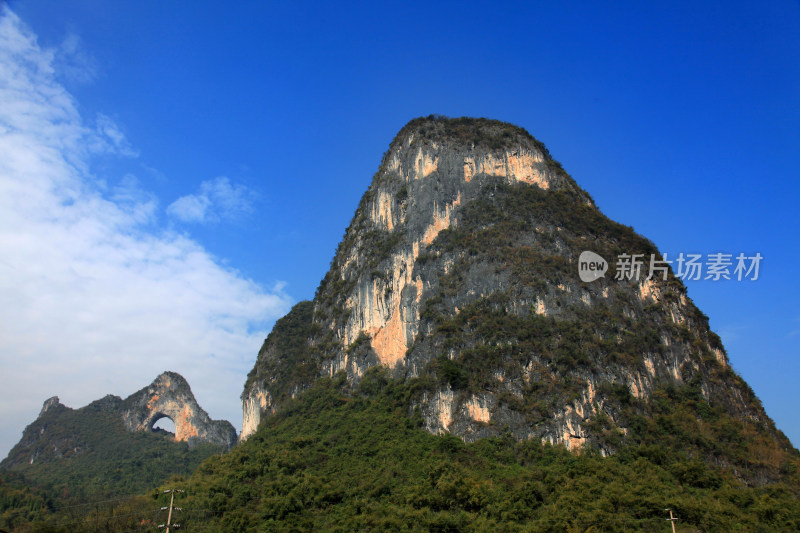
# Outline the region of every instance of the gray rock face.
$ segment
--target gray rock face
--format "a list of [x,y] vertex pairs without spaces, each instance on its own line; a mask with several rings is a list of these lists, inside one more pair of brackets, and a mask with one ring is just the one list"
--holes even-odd
[[[590,198],[532,136],[513,125],[481,119],[446,119],[434,118],[412,120],[394,139],[359,206],[312,303],[302,303],[276,325],[261,350],[243,391],[243,439],[256,429],[262,417],[321,377],[344,372],[353,383],[371,366],[382,365],[398,377],[429,376],[414,402],[431,433],[451,432],[469,440],[510,432],[520,439],[535,438],[577,449],[596,438],[589,421],[600,418],[614,422],[626,397],[646,402],[654,390],[673,384],[697,384],[705,399],[724,406],[731,415],[762,425],[765,431],[775,431],[748,386],[730,370],[720,339],[709,330],[706,317],[690,301],[681,282],[672,275],[647,279],[648,266],[638,279],[614,279],[613,272],[591,284],[579,280],[577,260],[582,251],[591,250],[611,261],[621,253],[661,256],[652,243],[602,215]],[[613,429],[626,435],[626,426]],[[614,453],[601,445],[601,453]]]
[[[314,301],[314,323],[325,333],[310,341],[311,352],[321,348],[319,375],[332,375],[342,370],[355,379],[369,367],[378,364],[397,370],[397,374],[416,375],[431,357],[406,357],[420,332],[423,302],[438,292],[438,273],[453,266],[447,260],[425,267],[431,246],[439,234],[454,224],[462,207],[475,200],[489,181],[499,178],[508,183],[520,183],[548,190],[568,189],[590,203],[589,197],[551,160],[545,147],[520,128],[495,121],[456,121],[416,120],[405,127],[393,142],[361,203]],[[266,343],[243,391],[243,438],[255,431],[262,413],[274,411],[274,393],[267,384],[276,382],[275,373],[286,373],[272,366],[285,359]],[[369,338],[369,349],[358,353],[348,348],[360,338]],[[488,293],[497,289],[496,278],[480,279]],[[291,384],[294,393],[308,385],[309,380]]]
[[179,374],[172,372],[164,372],[149,385],[125,399],[120,405],[120,413],[127,428],[132,431],[150,431],[158,420],[167,417],[175,423],[175,440],[186,441],[191,447],[201,442],[206,442],[230,448],[237,440],[237,435],[233,426],[227,421],[213,421],[198,404],[186,380]]
[[38,416],[40,417],[44,415],[48,411],[53,408],[64,407],[63,404],[61,404],[58,396],[53,396],[44,402],[41,410]]

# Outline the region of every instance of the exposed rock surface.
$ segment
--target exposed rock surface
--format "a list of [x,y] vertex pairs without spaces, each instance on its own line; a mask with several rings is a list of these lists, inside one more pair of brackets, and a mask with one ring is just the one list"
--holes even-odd
[[226,420],[213,421],[197,403],[186,380],[175,372],[165,372],[156,378],[152,384],[133,394],[124,400],[117,396],[108,395],[81,408],[74,410],[60,403],[59,398],[55,396],[45,401],[37,419],[26,428],[21,439],[1,464],[3,468],[14,468],[22,464],[32,464],[51,461],[82,454],[91,447],[86,443],[97,439],[95,435],[86,435],[86,431],[103,431],[102,423],[119,420],[130,431],[153,431],[153,426],[160,418],[168,417],[174,422],[176,430],[174,437],[175,441],[185,441],[190,448],[205,442],[229,449],[238,439],[234,427]]
[[38,416],[41,417],[47,412],[52,409],[64,408],[65,406],[60,403],[58,396],[53,396],[44,402],[41,410]]
[[624,437],[629,432],[619,412],[633,400],[646,417],[652,393],[665,387],[692,385],[706,402],[721,406],[736,419],[749,421],[786,447],[789,442],[778,432],[747,385],[731,370],[719,338],[708,329],[708,319],[691,303],[681,282],[671,272],[648,279],[649,267],[646,263],[638,279],[614,279],[614,271],[591,283],[579,281],[577,259],[583,250],[592,250],[612,262],[621,253],[661,256],[651,242],[603,216],[589,197],[550,155],[545,147],[522,129],[495,120],[430,118],[412,120],[394,139],[361,202],[313,301],[300,303],[276,325],[263,346],[243,390],[243,439],[253,433],[264,416],[319,378],[343,372],[354,382],[371,366],[382,365],[397,377],[420,378],[419,394],[412,401],[431,433],[454,433],[468,440],[510,432],[519,439],[534,438],[575,449],[592,442],[603,453],[615,453],[607,432]]

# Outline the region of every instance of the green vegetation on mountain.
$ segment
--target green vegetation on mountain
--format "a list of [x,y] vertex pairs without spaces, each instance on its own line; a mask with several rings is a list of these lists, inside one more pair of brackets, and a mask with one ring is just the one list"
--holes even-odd
[[[758,530],[786,531],[800,529],[800,487],[796,461],[784,464],[787,482],[756,488],[747,487],[723,468],[713,467],[694,454],[700,445],[735,456],[734,448],[749,455],[756,451],[723,435],[744,433],[743,425],[708,405],[688,388],[659,391],[663,412],[650,424],[636,425],[630,446],[607,459],[592,451],[577,455],[536,441],[519,442],[509,436],[466,444],[454,436],[432,436],[420,428],[421,419],[408,415],[409,402],[424,380],[392,381],[380,367],[369,370],[353,395],[343,380],[323,380],[268,421],[249,440],[226,455],[206,461],[188,482],[187,506],[209,510],[202,522],[219,531],[356,531],[360,530],[457,531],[588,531],[592,526],[601,531],[664,531],[664,507],[675,509],[684,531],[692,527],[707,531]],[[707,435],[705,442],[696,443],[688,435]]]
[[[9,469],[0,470],[0,528],[15,529],[28,522],[41,520],[54,514],[60,519],[64,518],[63,509],[67,508],[80,511],[84,502],[105,500],[127,495],[144,493],[175,475],[189,475],[205,459],[224,450],[221,446],[199,444],[190,450],[185,442],[175,442],[172,434],[161,430],[153,432],[129,432],[117,414],[103,409],[100,401],[81,409],[73,410],[62,406],[49,410],[34,422],[37,429],[48,436],[39,443],[42,452],[30,463],[18,464]],[[50,456],[45,452],[58,448],[58,456]],[[15,458],[13,449],[9,458]]]
[[546,163],[563,175],[567,175],[559,162],[553,159],[549,151],[544,144],[533,136],[525,129],[510,123],[493,119],[466,117],[452,118],[442,115],[433,114],[426,117],[419,117],[411,120],[396,134],[396,139],[403,139],[413,132],[424,138],[441,142],[469,145],[475,147],[498,151],[521,141],[534,147],[543,155]]
[[[632,228],[612,221],[593,206],[587,203],[585,194],[571,189],[548,191],[522,183],[510,184],[496,178],[485,186],[479,198],[465,206],[459,215],[459,225],[443,230],[437,237],[434,249],[444,252],[461,251],[469,255],[488,254],[492,258],[514,266],[509,248],[542,248],[552,250],[554,255],[562,255],[565,249],[553,245],[559,240],[565,241],[569,248],[590,246],[600,255],[611,259],[621,253],[642,254],[649,260],[650,254],[659,254],[653,243],[634,232]],[[527,261],[525,267],[536,266],[532,262]],[[518,256],[518,262],[525,259]]]
[[[354,392],[343,377],[321,380],[267,420],[255,435],[229,452],[204,461],[189,479],[175,479],[162,489],[178,486],[188,492],[180,499],[182,528],[186,531],[252,532],[271,531],[440,531],[457,532],[666,531],[664,508],[675,509],[679,531],[795,531],[800,530],[800,478],[796,461],[784,465],[784,480],[757,487],[747,486],[723,466],[711,465],[694,454],[700,445],[723,449],[727,457],[743,444],[723,438],[726,432],[741,435],[743,428],[723,412],[715,412],[688,387],[657,392],[666,407],[651,423],[633,428],[632,443],[610,458],[588,449],[579,454],[535,441],[519,441],[508,435],[466,444],[455,436],[429,434],[421,428],[422,420],[407,411],[421,380],[393,381],[382,368],[369,369]],[[132,500],[115,509],[88,513],[80,526],[59,527],[67,518],[56,513],[31,528],[35,531],[151,531],[153,510],[165,501],[159,490],[149,496]],[[687,437],[687,432],[717,441],[700,444]]]
[[[319,355],[319,350],[308,349],[307,339],[319,331],[319,327],[312,322],[313,308],[313,303],[309,301],[302,301],[297,304],[283,317],[278,320],[267,338],[259,355],[265,366],[260,370],[270,376],[270,381],[280,384],[280,389],[274,388],[273,390],[285,391],[286,397],[292,388],[315,378],[319,371],[318,359]],[[256,378],[256,370],[255,366],[249,373],[245,385],[245,391]]]

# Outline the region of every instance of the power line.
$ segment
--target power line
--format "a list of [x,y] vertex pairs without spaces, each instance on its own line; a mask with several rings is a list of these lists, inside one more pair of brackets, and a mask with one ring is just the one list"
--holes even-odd
[[[158,527],[159,529],[166,528],[166,533],[170,533],[170,527],[176,529],[180,528],[180,524],[172,524],[172,516],[173,510],[181,511],[182,508],[173,506],[174,502],[175,493],[185,493],[185,490],[175,489],[168,489],[163,492],[171,494],[170,498],[169,511],[167,520],[166,524],[160,524]],[[162,507],[160,510],[162,511],[167,510],[167,507]]]
[[[181,508],[174,505],[175,493],[186,494],[183,489],[165,489],[162,494],[170,494],[170,505],[153,510],[154,513],[169,511],[166,523],[157,526],[161,529],[165,529],[167,533],[180,527],[180,524],[172,523],[173,511],[193,512],[200,512],[205,513],[205,518],[217,518],[225,515],[225,510],[215,510],[199,508]],[[581,524],[592,524],[596,525],[603,522],[627,523],[632,524],[636,523],[655,522],[659,518],[633,517],[607,517],[599,520],[583,518],[531,518],[524,522],[544,524],[564,523]],[[83,520],[76,519],[49,525],[52,526],[64,526],[73,524],[99,522],[105,520],[110,521],[148,512],[141,509],[137,512],[107,515],[89,518],[88,514]],[[130,496],[145,496],[142,494],[141,494],[60,507],[59,509],[66,509],[115,502],[134,498]],[[671,522],[672,532],[676,531],[675,522],[679,519],[673,515],[672,509],[663,509],[671,515],[667,520]],[[273,513],[265,514],[261,513],[261,518],[276,519],[285,515],[281,513]],[[251,495],[240,504],[262,499],[263,495]],[[200,523],[192,526],[203,530],[211,526],[208,524]],[[430,527],[437,528],[439,524],[429,524]]]

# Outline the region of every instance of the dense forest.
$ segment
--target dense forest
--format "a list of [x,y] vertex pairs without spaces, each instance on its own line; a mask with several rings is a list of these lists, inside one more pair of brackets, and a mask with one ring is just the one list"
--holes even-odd
[[49,531],[52,524],[70,523],[58,531],[77,531],[82,529],[75,524],[104,509],[115,508],[115,514],[130,497],[144,493],[174,476],[191,474],[204,459],[225,450],[220,446],[200,444],[190,449],[186,442],[174,442],[174,434],[161,430],[150,432],[129,432],[117,414],[99,409],[92,409],[93,404],[81,410],[61,409],[57,416],[51,416],[56,423],[47,423],[49,445],[68,443],[70,448],[80,452],[58,458],[52,458],[0,470],[0,529],[18,530]]
[[[631,444],[612,457],[603,457],[596,448],[575,455],[562,447],[502,437],[467,443],[452,435],[432,435],[421,429],[422,420],[407,410],[419,380],[393,381],[382,368],[370,369],[356,390],[352,390],[344,378],[323,379],[265,422],[254,436],[228,453],[207,458],[190,477],[179,476],[141,496],[120,501],[60,507],[28,490],[12,489],[13,480],[3,480],[3,508],[28,506],[30,524],[17,523],[17,531],[151,531],[166,520],[167,488],[186,490],[176,498],[183,511],[175,513],[184,531],[521,531],[669,531],[666,508],[674,509],[678,531],[800,531],[800,474],[795,461],[784,464],[783,482],[749,487],[723,466],[715,466],[698,458],[712,447],[735,448],[741,443],[724,439],[727,432],[738,431],[737,422],[699,400],[690,387],[659,391],[659,397],[668,398],[650,423],[637,428]],[[681,435],[705,435],[705,439],[681,439]],[[4,528],[13,525],[4,514]]]

